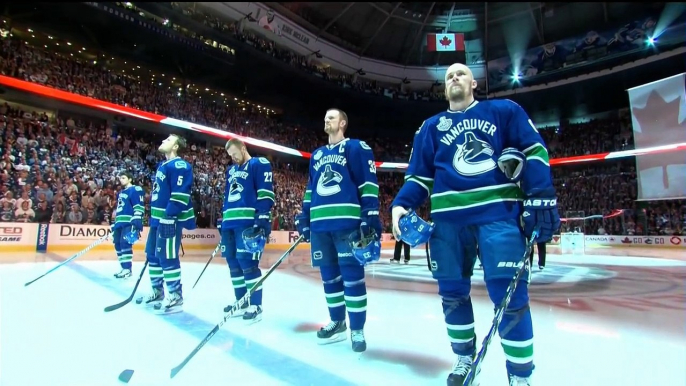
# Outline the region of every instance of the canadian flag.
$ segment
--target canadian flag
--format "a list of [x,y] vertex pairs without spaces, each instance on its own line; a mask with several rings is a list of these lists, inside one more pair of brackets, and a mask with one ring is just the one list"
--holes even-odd
[[464,51],[465,47],[464,42],[464,34],[447,33],[445,34],[427,34],[427,51]]

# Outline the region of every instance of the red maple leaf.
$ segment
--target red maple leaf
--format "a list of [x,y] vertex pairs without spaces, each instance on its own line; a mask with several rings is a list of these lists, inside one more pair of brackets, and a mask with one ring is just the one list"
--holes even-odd
[[444,37],[438,42],[443,46],[446,47],[450,45],[452,42],[453,41],[446,36],[442,36]]
[[[670,102],[666,102],[657,91],[653,90],[649,95],[645,107],[641,108],[632,108],[632,114],[640,126],[641,132],[634,132],[634,141],[637,148],[651,147],[686,142],[686,121],[679,122],[680,103],[683,98],[679,97]],[[667,166],[684,163],[684,152],[674,152],[652,155],[641,155],[637,157],[639,171],[661,166],[663,170],[663,182],[665,189],[669,188]]]

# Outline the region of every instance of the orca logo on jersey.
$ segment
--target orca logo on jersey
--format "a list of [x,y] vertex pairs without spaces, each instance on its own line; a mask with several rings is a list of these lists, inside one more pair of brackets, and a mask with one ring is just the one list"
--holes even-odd
[[116,213],[120,213],[124,208],[124,201],[121,193],[117,201],[117,204]]
[[494,150],[489,143],[478,139],[473,133],[467,132],[465,135],[465,142],[462,144],[457,144],[457,149],[454,156],[453,162],[453,166],[458,173],[465,176],[473,176],[485,173],[496,168],[496,162],[491,158],[494,154]]
[[229,193],[227,199],[228,202],[235,202],[241,199],[241,193],[243,192],[244,188],[243,186],[234,180],[232,182],[230,186]]
[[325,169],[318,179],[316,191],[319,196],[330,196],[338,193],[342,190],[339,185],[343,180],[343,176],[339,172],[332,170],[331,165],[326,165]]

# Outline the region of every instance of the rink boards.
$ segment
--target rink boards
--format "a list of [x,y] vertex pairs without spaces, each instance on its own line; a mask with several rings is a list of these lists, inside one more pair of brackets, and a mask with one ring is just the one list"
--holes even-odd
[[[84,249],[99,239],[111,233],[110,227],[102,225],[44,224],[23,223],[3,223],[0,227],[0,253],[35,252],[51,252],[78,251]],[[184,230],[182,244],[184,250],[214,250],[220,241],[220,234],[216,228],[206,229]],[[286,250],[298,237],[297,232],[289,231],[271,231],[269,243],[265,246],[267,250]],[[150,228],[144,227],[140,240],[134,244],[134,251],[143,252]],[[114,251],[112,240],[108,239],[91,250],[97,251]],[[383,234],[382,244],[384,248],[394,247],[390,234]],[[309,244],[300,244],[297,249],[309,249]]]
[[[82,250],[97,240],[111,233],[109,226],[95,225],[4,223],[0,227],[0,252],[8,253],[27,252],[56,252],[77,250]],[[585,244],[610,247],[633,247],[637,246],[665,248],[686,248],[686,236],[641,236],[585,235]],[[220,235],[217,229],[197,229],[190,231],[184,231],[182,243],[184,250],[214,250],[220,241]],[[297,232],[289,231],[272,231],[266,250],[285,250],[297,239]],[[103,251],[114,251],[112,240],[107,240],[93,249]],[[382,239],[383,248],[394,248],[394,242],[390,234],[383,234]],[[145,243],[140,241],[134,244],[134,251],[143,251]],[[149,228],[145,227],[142,233],[141,240],[147,239]],[[559,245],[559,236],[555,236],[550,245]],[[309,244],[300,244],[297,249],[309,249]],[[416,248],[423,249],[423,245]]]

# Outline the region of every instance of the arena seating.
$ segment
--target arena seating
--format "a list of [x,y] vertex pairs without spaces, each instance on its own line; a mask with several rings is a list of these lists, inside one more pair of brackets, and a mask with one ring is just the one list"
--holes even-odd
[[[22,111],[5,104],[0,107],[0,181],[0,221],[34,221],[61,223],[103,224],[111,220],[118,187],[115,174],[124,168],[135,171],[139,183],[149,190],[152,172],[160,159],[155,150],[162,136],[122,129],[116,132],[103,121],[78,119],[68,116],[59,116],[54,119],[32,111]],[[323,136],[316,130],[300,127],[283,127],[255,108],[244,109],[216,104],[187,93],[180,97],[173,91],[113,73],[103,66],[84,63],[8,38],[0,45],[0,73],[5,75],[96,98],[207,125],[305,150],[311,150],[323,144]],[[614,209],[627,209],[623,215],[604,220],[586,221],[586,234],[683,234],[686,206],[684,201],[666,201],[637,205],[636,200],[636,177],[632,160],[591,165],[555,167],[553,173],[560,200],[561,216],[571,211],[582,211],[586,214],[608,214]],[[616,118],[564,125],[541,131],[553,158],[627,149],[632,147],[630,122]],[[225,151],[205,148],[191,143],[185,156],[194,166],[196,186],[194,198],[200,227],[212,227],[221,205],[224,171],[229,161]],[[274,228],[293,230],[293,216],[299,211],[307,177],[306,167],[274,160],[276,198]],[[381,212],[385,231],[390,229],[389,205],[402,183],[402,173],[379,173]],[[408,156],[407,139],[363,139],[373,146],[377,160],[406,161]],[[419,213],[427,219],[429,209],[425,207]]]

